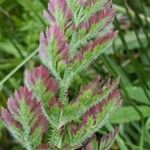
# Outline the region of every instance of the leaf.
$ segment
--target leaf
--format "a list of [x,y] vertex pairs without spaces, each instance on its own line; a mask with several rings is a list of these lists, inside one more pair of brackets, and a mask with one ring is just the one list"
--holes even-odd
[[[141,117],[137,111],[131,106],[125,106],[123,107],[122,107],[117,111],[114,113],[110,119],[110,122],[113,123],[120,123],[118,124],[123,123],[127,123],[131,122],[138,121],[142,118]],[[150,110],[150,107],[148,106],[139,106],[137,107],[142,114],[144,118],[150,117],[150,112],[149,114]]]
[[3,50],[6,54],[10,54],[17,58],[19,58],[19,54],[18,54],[17,50],[11,42],[7,40],[4,41],[6,42],[0,42],[0,48],[2,52]]
[[[146,94],[142,88],[140,87],[134,86],[130,86],[126,88],[125,88],[130,98],[131,98],[137,101],[137,102],[141,102],[146,104],[150,104],[150,100],[149,99],[146,95]],[[148,91],[146,91],[150,98],[150,91],[146,90]]]
[[127,75],[126,76],[126,72],[123,70],[124,69],[120,67],[115,60],[105,54],[102,54],[101,59],[106,66],[109,70],[111,73],[112,71],[112,74],[116,75],[114,76],[119,76],[121,80],[122,83],[126,86],[127,86],[131,85],[130,81]]
[[[131,50],[135,49],[140,48],[140,45],[138,41],[134,31],[129,31],[131,32],[126,32],[124,36],[125,39],[129,50]],[[117,51],[118,49],[118,51],[121,50],[125,50],[125,48],[122,43],[121,39],[118,37],[118,39],[117,37],[115,41],[114,39],[115,50]],[[146,47],[148,44],[148,42],[144,34],[144,32],[143,34],[140,30],[138,36],[139,36],[139,40],[140,39],[143,46]],[[110,54],[114,53],[113,48],[109,48],[111,49],[105,52],[106,54]]]
[[24,80],[26,87],[27,85],[28,89],[32,90],[35,95],[39,101],[41,101],[43,103],[44,107],[48,106],[49,99],[50,101],[52,97],[54,97],[57,91],[57,84],[55,80],[50,76],[48,69],[41,65],[42,66],[39,66],[35,68],[31,71],[27,70],[25,72],[25,82]]

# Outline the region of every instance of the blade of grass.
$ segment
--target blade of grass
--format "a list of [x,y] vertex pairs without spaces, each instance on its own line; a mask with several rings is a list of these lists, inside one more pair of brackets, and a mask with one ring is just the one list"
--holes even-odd
[[[139,49],[141,54],[140,56],[142,57],[143,55],[142,56],[143,52],[145,57],[146,57],[149,63],[150,63],[150,59],[147,51],[147,47],[144,47],[140,38],[136,29],[134,31],[138,42],[141,48]],[[125,0],[125,6],[126,12],[130,20],[132,25],[133,25],[133,21],[132,17],[129,12],[129,8]],[[147,33],[146,37],[149,36]]]
[[27,57],[19,64],[6,76],[0,81],[0,91],[3,87],[3,84],[12,76],[26,63],[28,61],[38,52],[38,49],[37,49],[34,51]]

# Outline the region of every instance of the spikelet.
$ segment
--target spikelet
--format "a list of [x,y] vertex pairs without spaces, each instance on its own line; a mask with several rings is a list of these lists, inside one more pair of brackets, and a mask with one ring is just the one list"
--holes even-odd
[[[53,59],[49,56],[53,53],[54,53],[54,57],[56,57],[57,59],[63,58],[65,62],[66,60],[67,62],[67,58],[69,47],[66,41],[62,31],[60,30],[59,26],[55,23],[53,23],[48,29],[47,27],[46,33],[44,33],[42,32],[40,36],[40,42],[39,51],[39,55],[42,61],[44,62],[48,61],[50,59]],[[52,49],[54,48],[49,45],[52,44],[54,44],[54,47],[56,49]],[[58,55],[61,57],[58,58],[57,58]],[[56,51],[55,53],[53,52]],[[51,61],[53,60],[50,60]]]
[[[9,98],[7,102],[7,107],[9,108],[3,109],[1,111],[1,118],[4,123],[8,129],[12,134],[24,147],[26,144],[31,147],[32,144],[34,143],[33,147],[35,148],[39,143],[40,145],[43,135],[47,132],[48,128],[48,122],[41,110],[41,103],[36,100],[38,99],[33,98],[33,96],[31,92],[25,87],[21,87],[18,91],[15,91],[14,95]],[[31,137],[35,135],[36,133],[37,135],[36,140],[34,139],[32,139],[30,140]],[[24,139],[22,139],[22,136],[24,136]],[[34,142],[37,140],[37,142],[35,144]]]
[[49,22],[49,23],[54,22],[56,21],[55,14],[56,14],[58,9],[63,13],[63,16],[66,20],[67,22],[71,17],[71,12],[67,6],[66,0],[49,0],[48,6],[48,10],[46,11],[45,9],[44,14],[45,19]]
[[32,90],[33,87],[36,86],[36,82],[40,81],[38,80],[42,81],[43,86],[45,86],[45,90],[47,91],[47,90],[54,93],[54,96],[57,92],[57,87],[58,89],[56,81],[51,77],[50,78],[50,74],[47,68],[41,65],[39,66],[33,69],[35,70],[31,71],[27,70],[25,72],[25,83],[30,90]]

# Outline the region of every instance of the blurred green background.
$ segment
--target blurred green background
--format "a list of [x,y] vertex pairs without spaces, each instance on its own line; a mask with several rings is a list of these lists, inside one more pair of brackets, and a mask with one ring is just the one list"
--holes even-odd
[[[94,74],[99,74],[105,78],[109,76],[115,77],[120,76],[121,80],[120,85],[123,101],[123,105],[112,117],[110,121],[112,125],[121,124],[121,128],[120,133],[112,149],[119,150],[150,150],[150,0],[114,0],[114,5],[116,9],[116,17],[114,21],[114,26],[119,32],[118,38],[114,42],[112,46],[108,51],[101,55],[101,57],[91,65],[91,69],[87,70],[85,75],[81,74],[80,77],[79,84],[89,79]],[[0,0],[0,107],[6,107],[7,98],[13,91],[23,84],[23,77],[25,67],[31,68],[40,63],[37,53],[39,33],[46,27],[43,17],[43,10],[46,9],[48,0]],[[3,126],[0,121],[0,150],[20,150],[22,149]],[[72,85],[74,91],[78,89],[76,82]],[[106,129],[110,130],[112,126],[109,124]]]

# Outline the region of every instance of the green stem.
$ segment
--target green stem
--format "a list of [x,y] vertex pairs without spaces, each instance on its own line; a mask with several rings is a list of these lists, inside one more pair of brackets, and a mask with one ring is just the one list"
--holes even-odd
[[68,102],[68,85],[66,82],[65,84],[63,80],[60,87],[60,94],[59,99],[64,103],[62,104],[67,104]]
[[142,119],[142,123],[141,132],[140,142],[139,146],[139,150],[143,150],[144,146],[144,119]]

